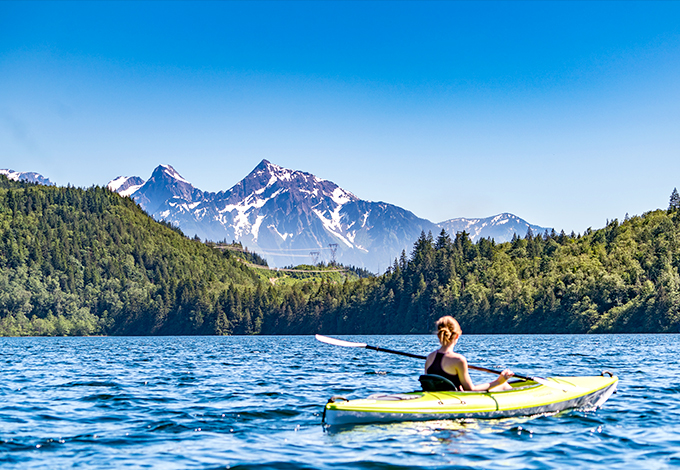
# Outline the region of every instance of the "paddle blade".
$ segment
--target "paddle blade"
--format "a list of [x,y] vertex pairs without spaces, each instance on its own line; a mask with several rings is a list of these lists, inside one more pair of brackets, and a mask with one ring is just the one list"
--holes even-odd
[[347,341],[333,338],[317,334],[316,333],[315,337],[318,341],[333,345],[347,347],[357,347],[366,348],[367,344]]

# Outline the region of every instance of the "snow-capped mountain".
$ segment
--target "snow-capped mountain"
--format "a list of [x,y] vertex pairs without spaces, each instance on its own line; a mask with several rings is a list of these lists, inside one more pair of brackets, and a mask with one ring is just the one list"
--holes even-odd
[[318,252],[318,261],[330,261],[334,258],[341,263],[365,267],[373,272],[383,272],[403,249],[410,251],[421,231],[436,231],[437,227],[427,220],[418,218],[411,212],[387,203],[364,201],[333,183],[305,172],[286,169],[263,160],[251,173],[229,190],[216,193],[204,192],[194,187],[169,165],[161,165],[155,169],[150,179],[131,193],[132,184],[124,189],[127,180],[119,178],[109,183],[109,188],[122,194],[127,193],[155,218],[165,220],[179,226],[188,236],[196,234],[203,239],[214,240],[240,241],[250,249],[266,257],[271,266],[311,263],[315,256],[309,252]]
[[44,185],[55,185],[49,179],[36,172],[19,172],[7,169],[0,169],[0,175],[4,175],[9,179],[15,181],[23,181],[41,184]]
[[[332,182],[301,171],[289,170],[263,160],[251,173],[229,190],[216,193],[200,191],[169,165],[158,166],[147,182],[138,177],[119,177],[109,183],[109,189],[131,197],[154,218],[167,221],[180,227],[185,234],[215,241],[240,241],[243,245],[265,257],[271,266],[295,265],[335,259],[344,264],[364,267],[376,273],[383,272],[404,249],[408,254],[422,231],[431,231],[435,237],[443,228],[452,236],[464,230],[471,234],[471,238],[492,237],[498,242],[510,240],[515,232],[523,237],[530,224],[510,213],[484,219],[452,219],[436,225],[406,210],[388,203],[364,201]],[[543,232],[543,228],[531,224],[533,232]]]
[[123,196],[129,196],[138,190],[145,182],[141,177],[133,176],[134,177],[120,176],[108,183],[107,187],[112,191],[117,192]]
[[444,229],[450,234],[465,231],[470,234],[470,239],[474,241],[480,238],[492,238],[498,243],[510,241],[516,233],[521,237],[525,236],[529,227],[535,235],[542,234],[547,230],[549,231],[552,229],[530,224],[524,220],[510,213],[503,213],[494,216],[480,219],[454,218],[437,224],[437,226]]
[[160,165],[153,172],[150,178],[139,187],[136,191],[130,193],[133,199],[145,210],[157,218],[171,220],[168,213],[161,214],[169,204],[173,207],[176,205],[189,204],[204,200],[205,196],[209,197],[209,193],[206,193],[194,187],[186,180],[170,165]]

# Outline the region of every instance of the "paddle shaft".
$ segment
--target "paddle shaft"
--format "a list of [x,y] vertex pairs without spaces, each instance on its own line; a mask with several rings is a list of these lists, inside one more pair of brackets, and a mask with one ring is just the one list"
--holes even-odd
[[[383,352],[419,359],[425,360],[427,356],[418,355],[410,353],[399,351],[368,345],[364,348],[376,351]],[[471,369],[489,373],[501,375],[500,371],[472,365],[468,364],[468,368]],[[513,376],[520,379],[525,380],[533,380],[533,378],[515,374]]]
[[369,345],[366,345],[365,348],[368,349],[376,351],[385,352],[393,354],[400,355],[413,358],[425,360],[427,356],[418,355],[410,353],[393,350]]

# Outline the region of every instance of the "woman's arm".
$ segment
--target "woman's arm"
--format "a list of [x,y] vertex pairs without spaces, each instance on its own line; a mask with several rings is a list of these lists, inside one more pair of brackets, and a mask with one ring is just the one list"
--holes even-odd
[[486,391],[499,386],[506,382],[513,374],[510,370],[504,370],[494,381],[477,385],[474,385],[470,377],[467,362],[464,356],[460,356],[460,357],[456,364],[456,370],[460,379],[464,390],[469,391]]

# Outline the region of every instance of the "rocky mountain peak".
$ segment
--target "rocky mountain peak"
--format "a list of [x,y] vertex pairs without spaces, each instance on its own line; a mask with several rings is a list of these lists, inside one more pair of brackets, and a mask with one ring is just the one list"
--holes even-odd
[[153,214],[166,204],[170,200],[178,200],[186,203],[190,203],[202,200],[204,195],[203,191],[196,188],[188,181],[184,178],[170,165],[164,164],[155,168],[150,178],[140,187],[135,191],[130,194],[146,211]]
[[266,160],[262,160],[246,177],[229,190],[219,193],[218,198],[228,204],[233,204],[237,201],[246,201],[250,204],[255,204],[257,200],[265,200],[286,193],[295,201],[305,200],[313,205],[318,203],[320,199],[328,198],[333,201],[335,205],[341,205],[349,201],[355,201],[360,200],[349,191],[344,190],[331,181],[321,179],[312,174],[297,170],[288,169],[272,163]]
[[153,172],[151,178],[156,178],[162,180],[174,180],[179,183],[187,184],[187,185],[191,186],[191,183],[182,177],[171,165],[165,164],[160,164]]

